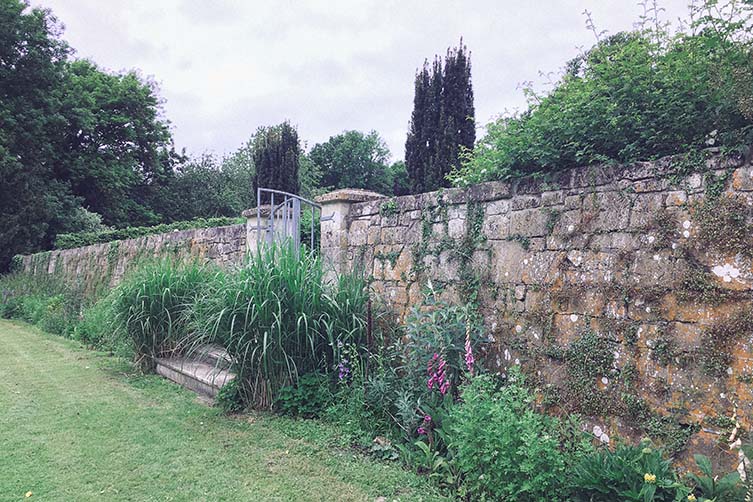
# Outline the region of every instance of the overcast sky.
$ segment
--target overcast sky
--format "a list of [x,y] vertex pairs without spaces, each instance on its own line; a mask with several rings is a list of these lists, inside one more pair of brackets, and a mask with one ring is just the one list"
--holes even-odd
[[[310,147],[344,130],[377,130],[387,142],[395,161],[403,156],[405,138],[412,107],[414,73],[424,60],[457,44],[461,35],[472,54],[472,71],[477,121],[480,127],[503,112],[526,107],[520,84],[525,81],[546,82],[539,72],[556,72],[570,59],[594,43],[594,35],[585,28],[584,8],[592,12],[598,29],[612,33],[631,28],[643,10],[634,0],[425,0],[321,1],[289,0],[261,1],[225,0],[34,0],[34,4],[50,8],[66,27],[64,36],[80,57],[89,58],[110,71],[136,69],[158,82],[166,116],[172,123],[176,146],[192,154],[211,152],[220,155],[234,151],[247,140],[258,126],[275,124],[287,119],[298,126],[299,135]],[[688,0],[661,0],[667,21],[686,16]]]

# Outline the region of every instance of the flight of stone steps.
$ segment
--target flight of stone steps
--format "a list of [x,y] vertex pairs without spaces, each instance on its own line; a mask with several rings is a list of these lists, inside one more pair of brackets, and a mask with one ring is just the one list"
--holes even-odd
[[196,393],[200,399],[208,403],[212,404],[219,390],[227,383],[236,377],[230,370],[232,363],[230,356],[222,347],[209,344],[190,351],[189,355],[160,358],[156,359],[156,372],[166,378]]

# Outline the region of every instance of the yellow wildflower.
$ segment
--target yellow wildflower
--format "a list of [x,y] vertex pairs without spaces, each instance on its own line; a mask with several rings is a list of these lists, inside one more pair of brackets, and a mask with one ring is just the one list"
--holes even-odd
[[644,481],[647,483],[652,484],[656,482],[656,475],[648,473],[645,473],[644,476]]
[[690,502],[695,502],[697,500],[694,494],[690,494],[687,496],[687,500]]

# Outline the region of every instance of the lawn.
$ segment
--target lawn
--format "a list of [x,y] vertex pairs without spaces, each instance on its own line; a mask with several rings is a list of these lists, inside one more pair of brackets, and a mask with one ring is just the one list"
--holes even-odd
[[127,362],[80,347],[77,343],[41,332],[25,324],[0,320],[0,490],[0,501],[31,500],[51,501],[124,500],[132,501],[363,500],[441,500],[439,494],[423,479],[395,465],[375,462],[341,446],[336,429],[314,421],[299,421],[265,415],[224,416],[217,410],[198,403],[194,395],[156,376],[136,374]]

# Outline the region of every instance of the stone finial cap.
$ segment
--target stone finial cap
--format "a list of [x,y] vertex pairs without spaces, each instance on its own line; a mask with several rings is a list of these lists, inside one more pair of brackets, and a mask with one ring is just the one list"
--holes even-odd
[[[257,217],[257,208],[250,208],[252,209],[247,209],[242,212],[241,216],[248,218],[253,218]],[[269,215],[271,210],[271,205],[267,204],[266,205],[262,205],[258,208],[260,211],[262,217],[265,217]]]
[[344,189],[339,189],[322,195],[315,198],[315,201],[320,204],[335,202],[362,202],[384,198],[387,196],[376,192],[360,189],[354,189],[346,188]]

